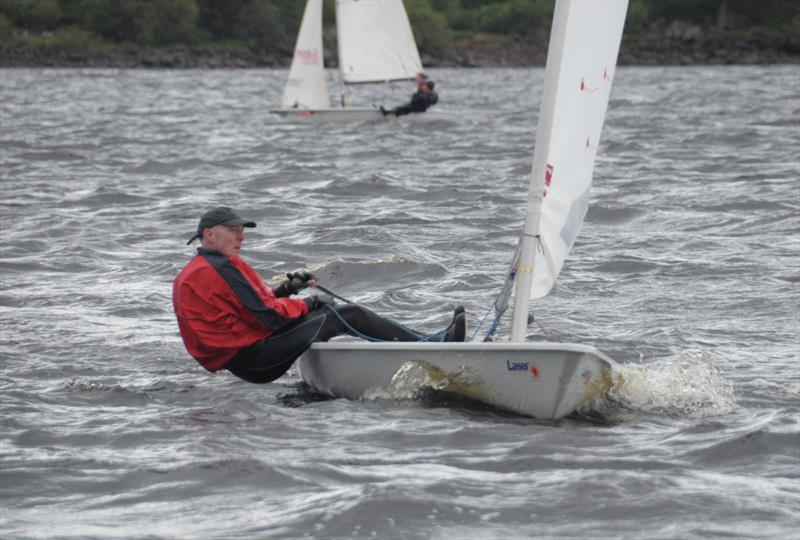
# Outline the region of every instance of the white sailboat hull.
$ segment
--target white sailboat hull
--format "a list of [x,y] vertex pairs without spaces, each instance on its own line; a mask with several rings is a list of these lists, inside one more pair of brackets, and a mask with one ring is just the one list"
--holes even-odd
[[615,362],[592,347],[572,344],[550,343],[471,342],[463,343],[400,342],[384,343],[351,342],[329,342],[314,344],[297,362],[298,371],[305,382],[327,395],[352,399],[360,399],[370,395],[385,395],[392,398],[392,391],[402,382],[397,380],[411,368],[423,371],[428,385],[437,389],[466,396],[496,407],[543,419],[562,418],[604,396],[610,387]]
[[414,122],[425,122],[439,120],[454,120],[454,115],[442,112],[432,111],[427,111],[423,113],[413,113],[396,118],[393,114],[384,116],[378,108],[370,107],[342,107],[340,108],[312,109],[286,108],[270,111],[286,123],[299,124],[328,123],[344,123],[370,121],[391,120],[398,118],[407,119]]

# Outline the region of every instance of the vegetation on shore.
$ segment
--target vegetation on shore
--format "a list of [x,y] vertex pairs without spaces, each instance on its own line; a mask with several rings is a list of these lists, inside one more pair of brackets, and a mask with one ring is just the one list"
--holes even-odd
[[[288,65],[305,3],[301,0],[0,0],[0,65],[117,65],[210,66]],[[800,56],[800,3],[796,0],[630,0],[620,63],[744,63],[799,60]],[[521,65],[542,63],[555,0],[404,0],[425,65]],[[325,40],[326,57],[333,65],[336,57],[334,0],[324,0]]]

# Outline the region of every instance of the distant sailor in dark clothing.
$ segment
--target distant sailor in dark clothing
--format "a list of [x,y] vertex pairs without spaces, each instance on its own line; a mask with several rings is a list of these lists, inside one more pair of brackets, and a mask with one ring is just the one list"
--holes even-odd
[[306,271],[287,274],[287,280],[274,287],[267,284],[239,255],[244,239],[244,228],[256,227],[255,222],[242,218],[226,206],[209,209],[201,218],[196,233],[187,243],[199,238],[202,242],[196,254],[177,276],[173,285],[173,305],[182,339],[189,353],[209,371],[228,370],[244,380],[255,383],[266,383],[281,377],[299,356],[315,341],[325,341],[344,333],[377,341],[465,341],[465,315],[462,307],[456,308],[453,320],[448,328],[432,336],[421,334],[354,304],[336,305],[330,295],[322,294],[299,298],[293,296],[307,287],[317,285],[316,277]]
[[417,91],[412,96],[411,101],[407,104],[397,107],[391,110],[387,110],[382,105],[380,108],[383,115],[393,114],[397,116],[405,115],[414,112],[424,112],[429,108],[438,102],[438,94],[434,91],[435,83],[429,79],[418,77],[418,82]]

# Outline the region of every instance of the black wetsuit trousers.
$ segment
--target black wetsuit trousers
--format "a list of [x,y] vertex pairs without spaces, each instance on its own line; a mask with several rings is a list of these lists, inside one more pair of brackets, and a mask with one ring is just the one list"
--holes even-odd
[[[252,383],[265,383],[273,381],[282,376],[302,353],[315,341],[326,341],[338,335],[347,334],[384,341],[419,341],[425,335],[415,333],[354,303],[340,306],[327,306],[313,311],[288,329],[241,349],[225,367],[238,377]],[[323,319],[316,336],[303,335],[301,327],[310,321],[315,321],[321,318]],[[270,345],[270,340],[276,339],[288,340],[289,350],[284,354],[276,355]],[[293,331],[297,339],[293,341]]]
[[400,106],[396,107],[393,112],[394,112],[395,116],[399,116],[417,112],[425,112],[427,108],[417,106],[412,104],[407,104]]

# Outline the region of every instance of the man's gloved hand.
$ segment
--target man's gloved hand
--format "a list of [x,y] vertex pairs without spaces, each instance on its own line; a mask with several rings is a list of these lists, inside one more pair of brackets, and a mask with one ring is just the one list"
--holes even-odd
[[326,305],[334,305],[334,298],[327,294],[322,293],[322,294],[310,296],[305,298],[304,299],[308,307],[309,311],[311,311],[322,308]]
[[308,281],[316,281],[316,277],[312,274],[308,272],[296,272],[292,273],[287,273],[287,289],[290,294],[296,294],[307,287],[309,285]]

